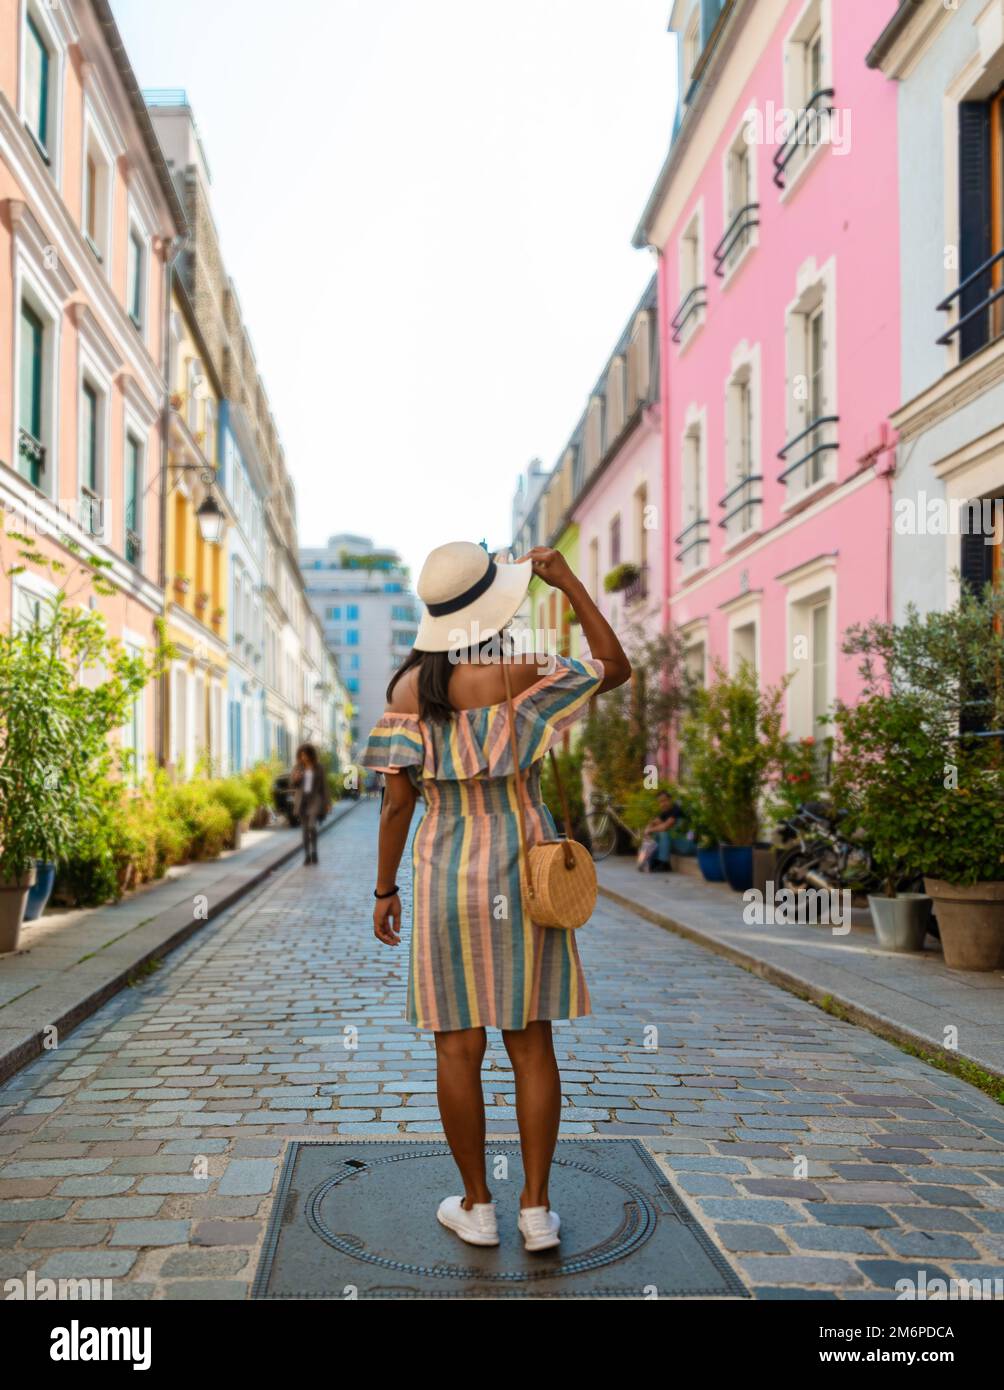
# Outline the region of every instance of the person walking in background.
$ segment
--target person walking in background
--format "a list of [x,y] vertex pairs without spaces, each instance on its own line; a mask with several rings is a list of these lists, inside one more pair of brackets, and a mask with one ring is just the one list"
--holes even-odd
[[[406,1010],[411,1024],[434,1032],[437,1058],[437,1097],[443,1126],[464,1190],[440,1202],[437,1219],[468,1244],[499,1245],[496,1212],[485,1174],[485,1107],[480,1075],[488,1027],[498,1028],[512,1064],[524,1176],[517,1224],[527,1250],[553,1249],[560,1240],[560,1217],[550,1207],[548,1181],[560,1121],[561,1085],[551,1032],[552,1020],[578,1018],[591,1012],[574,931],[534,924],[522,900],[517,777],[525,783],[534,843],[558,838],[540,791],[541,760],[554,740],[586,712],[590,696],[626,683],[632,670],[618,639],[560,552],[539,546],[517,563],[499,564],[475,543],[455,542],[431,551],[416,587],[426,606],[411,655],[394,676],[387,693],[388,708],[372,731],[361,763],[386,775],[379,834],[374,933],[387,947],[399,944],[402,910],[396,878],[417,800],[426,808],[413,840],[413,920]],[[591,658],[514,653],[505,630],[519,609],[533,574],[565,594],[580,624]]]
[[305,865],[317,864],[317,827],[331,809],[331,798],[326,773],[321,765],[316,748],[308,743],[297,748],[296,761],[291,778],[293,790],[293,810],[302,827]]

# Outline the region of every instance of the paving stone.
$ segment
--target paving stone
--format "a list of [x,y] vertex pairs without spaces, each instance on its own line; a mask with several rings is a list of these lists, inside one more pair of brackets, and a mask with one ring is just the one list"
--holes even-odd
[[220,1301],[245,1300],[248,1296],[249,1284],[241,1282],[211,1279],[198,1280],[171,1281],[165,1287],[165,1297],[169,1300],[193,1301],[191,1300]]
[[132,1268],[139,1252],[127,1250],[115,1251],[104,1249],[63,1251],[49,1257],[38,1272],[39,1277],[58,1279],[63,1278],[124,1278]]
[[788,1255],[782,1256],[746,1257],[739,1262],[748,1277],[755,1283],[775,1281],[779,1284],[794,1284],[802,1288],[813,1285],[848,1286],[864,1283],[861,1271],[848,1261],[817,1256]]
[[193,1250],[171,1253],[161,1266],[159,1272],[160,1277],[189,1277],[226,1276],[238,1274],[247,1264],[249,1257],[247,1253],[236,1250]]
[[800,1225],[786,1228],[786,1233],[793,1243],[803,1249],[821,1252],[835,1252],[851,1254],[884,1254],[883,1247],[863,1228],[840,1225]]
[[108,1232],[107,1224],[87,1222],[78,1222],[65,1219],[60,1221],[32,1223],[22,1240],[26,1247],[52,1248],[98,1245],[103,1242]]
[[163,1206],[163,1197],[124,1197],[98,1198],[82,1202],[77,1209],[76,1214],[80,1219],[121,1219],[133,1217],[152,1217],[157,1215]]
[[788,1248],[774,1231],[768,1226],[746,1223],[720,1223],[715,1227],[717,1236],[726,1249],[735,1252],[780,1253],[788,1253]]
[[846,1203],[848,1204],[821,1204],[813,1208],[813,1217],[825,1225],[844,1225],[870,1228],[895,1227],[898,1223],[888,1210],[876,1205]]
[[245,1221],[206,1220],[197,1223],[193,1235],[193,1242],[197,1245],[226,1246],[233,1245],[251,1245],[257,1242],[264,1228],[264,1223]]
[[258,1194],[266,1194],[271,1191],[277,1169],[275,1163],[266,1159],[231,1159],[219,1182],[217,1190],[220,1196],[244,1196]]
[[928,1281],[937,1278],[946,1280],[950,1277],[942,1267],[929,1265],[926,1261],[921,1265],[904,1261],[863,1259],[857,1262],[862,1273],[875,1284],[894,1289],[900,1280],[911,1280],[917,1284],[919,1270],[923,1269]]
[[979,1253],[965,1236],[950,1232],[930,1232],[919,1230],[910,1232],[902,1231],[889,1231],[882,1236],[894,1254],[908,1256],[946,1258],[975,1256]]
[[21,1221],[40,1221],[57,1219],[64,1216],[71,1206],[71,1201],[40,1198],[14,1198],[0,1201],[0,1222]]
[[190,1222],[182,1220],[152,1219],[138,1219],[118,1222],[113,1229],[110,1239],[110,1245],[129,1245],[140,1247],[185,1244],[189,1237]]

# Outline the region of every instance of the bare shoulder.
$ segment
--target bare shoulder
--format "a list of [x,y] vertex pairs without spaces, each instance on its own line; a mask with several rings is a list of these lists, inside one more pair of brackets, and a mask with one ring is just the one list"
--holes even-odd
[[417,668],[413,668],[405,673],[395,684],[387,709],[387,713],[397,713],[418,714],[418,675]]
[[553,669],[553,658],[544,653],[521,653],[513,656],[509,662],[514,693],[522,693],[536,684]]

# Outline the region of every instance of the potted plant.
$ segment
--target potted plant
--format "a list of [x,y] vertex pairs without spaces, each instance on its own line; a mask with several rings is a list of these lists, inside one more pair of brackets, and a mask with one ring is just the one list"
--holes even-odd
[[186,595],[189,591],[191,582],[190,577],[180,574],[176,574],[174,578],[174,588],[176,593],[180,596]]
[[[69,594],[64,586],[43,602],[35,623],[0,635],[0,951],[16,950],[28,891],[34,879],[36,861],[63,861],[72,849],[81,826],[95,802],[96,788],[114,759],[110,736],[124,725],[133,702],[158,666],[127,654],[121,644],[109,639],[101,613],[81,606],[79,593]],[[94,592],[107,595],[117,592],[104,575],[110,563],[94,556],[68,574],[64,562],[48,560],[27,536],[7,533],[19,546],[19,564],[4,571],[8,576],[34,564],[56,574],[83,576]],[[81,671],[102,672],[103,679],[80,681]],[[80,551],[73,542],[63,541],[72,554]]]
[[761,798],[770,779],[776,776],[784,755],[781,725],[785,684],[760,690],[756,671],[745,661],[732,676],[717,662],[711,683],[692,692],[691,711],[682,724],[681,745],[687,776],[687,800],[693,814],[696,809],[708,835],[718,839],[724,876],[734,890],[744,892],[753,884],[753,848],[758,839]]
[[910,888],[919,881],[931,787],[936,786],[942,770],[940,751],[923,736],[923,709],[912,692],[900,691],[894,693],[874,692],[852,706],[839,701],[835,715],[837,739],[833,789],[836,802],[848,811],[845,833],[857,829],[867,844],[884,890],[868,897],[876,937],[883,950],[912,951],[923,949],[931,917],[931,898]]
[[35,863],[35,877],[33,885],[29,888],[23,917],[23,921],[33,921],[41,917],[51,895],[54,886],[57,866],[54,862],[38,860]]
[[195,596],[195,608],[201,613],[207,608],[210,598],[210,593],[202,591]]
[[908,702],[913,720],[901,734],[911,762],[915,800],[902,843],[909,837],[909,859],[922,870],[926,890],[932,898],[947,966],[980,972],[1004,968],[1004,745],[998,733],[1004,726],[1004,590],[988,585],[979,593],[963,586],[957,604],[945,611],[921,615],[911,606],[900,625],[873,623],[849,630],[844,651],[859,656],[864,700],[879,697]]
[[640,578],[640,568],[635,564],[628,562],[623,562],[607,573],[604,579],[604,588],[606,592],[611,593],[620,592],[626,589]]

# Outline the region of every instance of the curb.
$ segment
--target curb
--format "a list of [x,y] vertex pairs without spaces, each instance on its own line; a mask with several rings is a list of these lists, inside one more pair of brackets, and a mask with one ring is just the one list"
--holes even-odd
[[[207,924],[220,916],[261,885],[264,880],[302,853],[301,844],[295,843],[245,876],[238,871],[221,877],[205,918],[193,919],[190,908],[178,906],[168,909],[135,928],[133,932],[168,927],[168,934],[91,989],[79,1000],[36,1027],[28,1026],[21,1040],[0,1052],[0,1086],[45,1051],[46,1034],[55,1027],[57,1038],[64,1038],[136,978],[146,967],[163,959]],[[324,836],[343,820],[362,800],[345,802],[346,809],[329,817],[319,834]]]
[[657,926],[692,942],[795,995],[821,1006],[831,1015],[864,1028],[885,1040],[910,1046],[941,1059],[951,1066],[966,1062],[998,1080],[1004,1081],[1004,1071],[986,1061],[960,1050],[952,1051],[924,1035],[874,1010],[867,1009],[850,999],[820,987],[805,977],[764,961],[752,954],[723,943],[676,919],[657,912],[602,884],[597,885],[601,895]]

